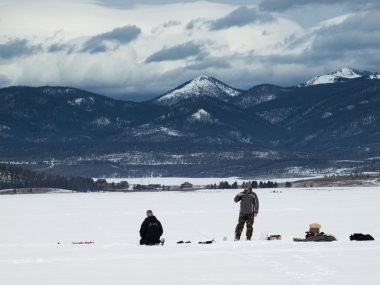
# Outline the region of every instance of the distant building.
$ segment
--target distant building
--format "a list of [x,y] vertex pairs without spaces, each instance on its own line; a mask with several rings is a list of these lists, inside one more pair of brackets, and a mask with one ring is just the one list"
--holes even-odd
[[111,191],[115,190],[113,188],[114,182],[113,184],[111,183],[107,183],[107,180],[105,179],[97,179],[95,183],[97,185],[98,189],[98,190],[105,191]]
[[128,190],[129,188],[129,183],[126,181],[120,181],[120,182],[116,184],[116,189],[121,190]]
[[181,185],[181,190],[192,190],[193,188],[193,184],[189,183],[190,182],[186,182],[182,184]]

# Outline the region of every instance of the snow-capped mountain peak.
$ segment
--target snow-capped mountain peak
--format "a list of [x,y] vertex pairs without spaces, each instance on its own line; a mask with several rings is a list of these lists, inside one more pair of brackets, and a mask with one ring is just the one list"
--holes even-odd
[[193,80],[193,81],[197,81],[210,80],[210,82],[213,78],[206,75],[202,75],[198,77]]
[[178,102],[192,97],[207,96],[222,99],[238,96],[241,92],[221,82],[214,78],[204,75],[202,75],[184,84],[160,97],[154,102],[164,105],[169,105],[174,104]]
[[332,76],[335,76],[343,78],[347,78],[349,79],[362,77],[362,75],[358,73],[354,70],[350,68],[345,67],[340,70],[339,70],[334,73],[332,73]]
[[307,86],[323,84],[328,84],[345,81],[353,79],[363,78],[366,79],[380,79],[380,77],[378,73],[374,73],[365,71],[361,71],[346,67],[334,72],[333,72],[329,74],[317,76],[299,85],[299,87],[303,87]]

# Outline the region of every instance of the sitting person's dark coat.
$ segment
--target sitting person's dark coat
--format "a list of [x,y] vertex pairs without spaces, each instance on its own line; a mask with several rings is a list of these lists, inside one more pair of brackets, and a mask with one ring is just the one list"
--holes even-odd
[[160,238],[163,233],[163,229],[161,224],[159,220],[154,216],[151,210],[147,210],[147,217],[142,224],[140,230],[140,234],[141,238],[140,243],[142,245],[158,245],[160,242]]

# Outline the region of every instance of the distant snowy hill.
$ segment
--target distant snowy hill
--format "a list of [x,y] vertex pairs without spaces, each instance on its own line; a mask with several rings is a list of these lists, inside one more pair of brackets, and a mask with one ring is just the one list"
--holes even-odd
[[339,70],[326,75],[323,75],[317,76],[299,85],[299,87],[302,87],[323,84],[328,84],[340,82],[344,82],[351,79],[356,79],[360,78],[365,79],[380,79],[380,74],[376,72],[361,71],[345,67],[340,70]]
[[[47,170],[58,173],[96,177],[126,175],[144,175],[153,171],[159,175],[236,175],[279,172],[288,167],[298,168],[307,165],[324,168],[332,161],[346,161],[344,167],[353,167],[355,158],[363,171],[380,169],[380,79],[380,74],[345,68],[331,74],[317,77],[302,87],[281,87],[269,84],[255,86],[245,91],[235,89],[211,77],[201,76],[155,99],[139,103],[119,100],[73,88],[63,87],[10,87],[0,89],[0,161],[59,161]],[[345,84],[325,84],[336,82]]]
[[267,102],[278,99],[281,94],[285,94],[293,90],[291,87],[287,88],[277,86],[268,84],[264,84],[255,86],[244,92],[242,94],[231,99],[230,102],[243,108],[247,108]]
[[206,76],[201,76],[186,83],[167,93],[153,101],[153,103],[164,105],[171,105],[183,100],[193,97],[206,96],[217,98],[221,100],[226,101],[228,98],[237,96],[241,94],[241,91],[233,88],[219,81],[214,78]]

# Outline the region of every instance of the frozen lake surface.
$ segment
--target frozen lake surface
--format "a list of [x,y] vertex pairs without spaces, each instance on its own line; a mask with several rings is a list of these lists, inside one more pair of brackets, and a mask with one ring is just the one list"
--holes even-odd
[[[187,192],[111,193],[85,193],[18,195],[0,195],[0,284],[11,285],[35,284],[42,285],[64,285],[146,284],[324,284],[345,285],[366,282],[377,284],[379,279],[380,245],[380,227],[378,221],[380,214],[380,188],[343,188],[315,189],[276,189],[280,194],[268,189],[256,190],[260,200],[260,212],[254,224],[254,240],[233,242],[234,230],[237,221],[239,205],[232,202],[237,190],[207,190]],[[152,209],[164,227],[165,246],[147,247],[138,245],[139,238],[138,231],[148,209]],[[334,235],[339,241],[328,243],[294,243],[292,237],[303,237],[310,223],[322,223],[321,230]],[[376,240],[369,242],[355,242],[349,240],[349,236],[355,232],[370,233]],[[268,241],[261,239],[267,234],[281,234],[282,241]],[[210,245],[197,244],[198,242],[215,239],[215,243]],[[76,241],[94,241],[94,244],[74,245]],[[180,240],[191,241],[191,244],[175,244]]]

